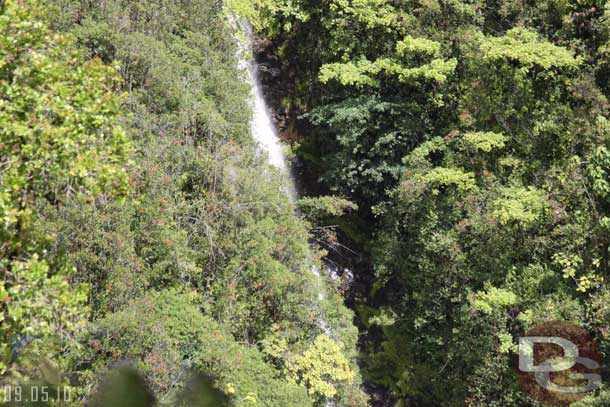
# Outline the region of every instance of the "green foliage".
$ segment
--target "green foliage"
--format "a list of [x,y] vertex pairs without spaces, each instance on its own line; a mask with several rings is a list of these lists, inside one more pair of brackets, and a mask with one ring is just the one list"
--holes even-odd
[[501,309],[517,303],[518,299],[516,295],[510,291],[505,289],[500,289],[493,287],[489,287],[487,290],[477,293],[473,302],[473,307],[485,314],[489,315],[499,308]]
[[[342,231],[361,244],[367,265],[356,271],[360,281],[370,282],[365,297],[353,300],[364,327],[365,378],[391,391],[398,406],[535,406],[519,388],[511,366],[516,337],[533,325],[547,319],[566,319],[594,328],[607,359],[609,338],[598,329],[608,324],[607,309],[599,304],[607,295],[609,233],[608,167],[608,12],[601,3],[444,1],[413,2],[361,1],[299,2],[309,20],[273,36],[270,48],[287,72],[299,68],[294,82],[287,85],[288,106],[303,114],[298,153],[319,178],[322,189],[337,193],[359,206],[352,223]],[[604,392],[585,401],[591,405],[606,398]]]
[[405,39],[398,42],[396,48],[397,54],[401,56],[408,56],[411,54],[421,54],[428,55],[436,57],[440,55],[440,49],[441,43],[424,38],[414,38],[408,34]]
[[277,379],[273,368],[265,363],[256,348],[237,342],[223,326],[201,313],[197,301],[197,293],[167,290],[160,292],[148,292],[145,297],[130,302],[124,311],[117,312],[97,322],[84,340],[87,345],[71,356],[77,360],[86,360],[92,363],[93,370],[84,372],[83,378],[98,378],[119,361],[127,361],[145,375],[146,386],[158,399],[161,405],[173,405],[188,384],[189,371],[205,371],[217,382],[217,386],[237,405],[252,406],[311,406],[312,402],[303,387]]
[[[376,76],[396,76],[400,83],[416,83],[420,80],[432,80],[442,85],[454,71],[457,64],[456,60],[433,59],[428,63],[418,66],[413,66],[409,63],[405,64],[401,60],[393,58],[381,58],[372,62],[362,57],[355,62],[325,64],[321,67],[319,79],[324,84],[332,80],[336,80],[343,85],[351,85],[379,87],[380,83]],[[424,39],[414,40],[408,36],[405,40],[397,43],[396,51],[399,56],[408,61],[410,54],[428,54],[433,56],[437,54],[440,44]]]
[[[408,100],[400,98],[385,99],[377,96],[360,96],[321,107],[308,114],[308,118],[319,127],[329,152],[321,158],[324,170],[322,180],[333,191],[345,196],[353,197],[353,201],[361,207],[360,203],[377,203],[384,200],[389,188],[396,183],[400,176],[402,165],[401,160],[412,145],[421,138],[426,129],[426,117],[422,119],[423,123],[415,122],[414,118],[423,114],[418,105]],[[330,136],[335,141],[329,142]]]
[[320,218],[325,216],[338,217],[346,213],[357,209],[357,205],[345,199],[334,196],[323,196],[314,198],[306,197],[299,200],[298,204],[301,210],[305,212],[306,216],[312,218]]
[[[70,375],[82,400],[95,402],[91,388],[104,389],[104,375],[126,360],[136,368],[127,379],[149,404],[193,405],[214,394],[242,406],[314,406],[328,401],[351,407],[366,405],[356,361],[357,332],[337,290],[314,274],[322,254],[309,247],[307,229],[335,219],[360,246],[355,290],[349,298],[363,327],[362,362],[368,382],[386,389],[398,406],[535,406],[519,389],[511,365],[516,338],[534,324],[551,319],[572,320],[594,330],[605,358],[610,355],[608,293],[610,230],[610,133],[608,123],[608,9],[600,2],[423,0],[415,3],[382,0],[274,1],[125,1],[81,2],[53,0],[44,14],[35,2],[3,1],[0,19],[0,195],[0,373],[14,380],[31,377],[40,357],[70,354],[59,363]],[[227,17],[248,17],[266,41],[258,41],[270,66],[269,77],[279,71],[282,105],[308,174],[318,176],[320,197],[300,200],[307,222],[294,216],[294,207],[283,193],[283,177],[257,157],[249,132],[249,90],[238,67],[236,44]],[[184,400],[189,374],[202,379],[200,398]],[[583,406],[606,405],[606,389],[580,402]],[[12,347],[37,335],[13,361]],[[82,50],[77,52],[71,36],[52,32],[46,21],[75,37]],[[340,234],[333,230],[323,238],[335,245]],[[72,345],[77,336],[86,346]]]
[[469,133],[465,133],[462,138],[462,142],[465,149],[470,150],[477,153],[480,152],[488,153],[496,149],[502,149],[507,141],[507,137],[501,134],[490,132],[471,132]]
[[581,401],[574,403],[574,407],[600,407],[604,405],[610,401],[610,395],[607,390],[602,390],[599,395],[591,396],[587,397]]
[[367,60],[362,59],[356,62],[327,64],[320,70],[320,82],[325,83],[332,79],[336,80],[343,85],[361,85],[378,86],[379,82],[370,76],[380,73],[380,68],[378,65]]
[[269,30],[270,34],[277,34],[283,30],[290,31],[293,25],[293,21],[306,21],[310,18],[305,10],[299,6],[298,1],[290,0],[257,0],[253,1],[243,0],[228,0],[222,4],[229,15],[235,15],[245,19],[253,24],[255,29],[260,30],[264,28]]
[[432,193],[437,195],[443,187],[454,187],[459,191],[463,192],[475,188],[474,178],[474,174],[470,173],[466,173],[458,169],[438,167],[433,169],[417,180],[432,188]]
[[[34,225],[42,215],[39,211],[41,207],[59,207],[75,195],[91,202],[92,198],[124,196],[129,190],[126,164],[130,148],[125,132],[119,125],[119,114],[122,100],[115,92],[118,80],[115,69],[103,65],[97,60],[83,62],[83,53],[76,51],[72,38],[50,32],[36,2],[30,7],[9,0],[3,7],[0,17],[0,176],[0,274],[2,278],[0,285],[2,324],[0,331],[0,375],[26,373],[33,360],[48,355],[54,357],[62,352],[70,339],[85,326],[87,289],[86,285],[69,286],[68,282],[72,269],[70,261],[47,261],[44,249],[50,238],[37,233]],[[22,341],[26,342],[28,355],[16,361],[12,354],[15,346]]]
[[[110,197],[93,202],[73,198],[58,208],[44,208],[35,232],[55,237],[45,245],[49,263],[68,261],[76,267],[70,279],[90,286],[91,327],[84,339],[88,345],[85,349],[76,349],[61,366],[77,378],[80,397],[91,400],[91,390],[104,383],[102,377],[121,360],[129,360],[144,378],[151,395],[165,406],[200,402],[199,398],[184,400],[182,388],[188,385],[188,373],[212,378],[236,406],[305,406],[314,404],[305,386],[289,378],[283,361],[258,350],[272,336],[284,337],[288,354],[301,354],[321,332],[317,320],[324,319],[342,344],[341,356],[354,376],[351,381],[334,382],[334,400],[349,406],[364,405],[355,358],[356,335],[350,314],[337,294],[330,290],[325,300],[318,299],[319,290],[326,290],[325,281],[311,273],[319,255],[308,245],[307,223],[294,216],[294,207],[283,193],[284,177],[257,156],[249,131],[249,90],[237,60],[237,45],[223,9],[214,1],[173,2],[141,1],[78,2],[55,0],[49,16],[56,27],[72,32],[88,56],[119,65],[121,89],[127,93],[121,119],[136,143],[130,176],[134,191],[121,200]],[[291,3],[233,3],[224,4],[231,12],[255,11],[293,14]]]
[[338,344],[327,336],[322,335],[317,337],[312,346],[305,351],[303,355],[293,357],[288,362],[288,369],[291,375],[296,381],[304,383],[308,389],[309,394],[321,399],[326,398],[332,398],[337,392],[334,382],[352,382],[354,378],[354,374],[351,370],[348,360],[344,356],[342,352],[342,344]]
[[608,183],[610,166],[610,152],[605,146],[599,146],[592,155],[592,162],[589,168],[589,176],[592,180],[592,188],[594,193],[606,199],[610,194],[610,183]]
[[11,374],[16,366],[11,366],[13,347],[20,341],[27,341],[27,338],[41,338],[28,346],[28,358],[20,361],[21,367],[26,367],[30,358],[35,361],[50,353],[54,355],[61,353],[71,346],[78,346],[71,338],[86,326],[87,309],[84,305],[87,298],[87,287],[83,285],[76,287],[70,287],[66,278],[71,270],[55,270],[56,274],[49,276],[49,265],[35,254],[27,261],[14,261],[11,265],[11,272],[15,277],[0,284],[0,298],[2,299],[3,313],[0,317],[1,326],[0,331],[0,374]]
[[[69,196],[83,192],[94,194],[105,193],[124,193],[127,188],[127,174],[121,164],[130,149],[124,132],[116,122],[121,100],[113,93],[117,78],[113,69],[101,65],[99,61],[81,62],[82,54],[73,50],[73,43],[65,37],[51,34],[43,22],[32,17],[28,9],[9,3],[1,16],[2,46],[0,80],[3,103],[0,111],[1,137],[0,152],[3,158],[2,189],[0,205],[3,222],[0,232],[3,240],[25,239],[25,231],[35,215],[33,205],[38,198],[54,203],[62,202]],[[10,248],[3,248],[4,259],[10,259],[14,252],[25,248],[25,242],[13,242]]]
[[492,61],[498,59],[504,59],[516,61],[528,69],[538,66],[546,70],[554,68],[576,67],[581,61],[574,57],[573,53],[566,49],[545,41],[540,40],[537,33],[524,28],[515,28],[508,31],[504,36],[498,37],[487,38],[480,46],[481,51],[484,59]]
[[523,188],[506,188],[500,191],[501,198],[498,199],[492,204],[494,208],[492,215],[503,225],[514,223],[527,227],[537,221],[543,216],[546,203],[543,193],[532,187],[527,189]]

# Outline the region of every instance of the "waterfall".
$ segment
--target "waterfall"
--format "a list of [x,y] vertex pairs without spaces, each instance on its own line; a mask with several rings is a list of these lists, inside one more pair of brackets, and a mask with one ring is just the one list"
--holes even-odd
[[[286,192],[291,202],[295,203],[297,199],[295,181],[284,154],[284,147],[278,136],[278,132],[274,124],[268,107],[265,100],[258,72],[258,66],[254,60],[250,58],[253,47],[253,34],[251,26],[246,22],[241,22],[239,26],[246,37],[246,42],[240,44],[239,66],[248,72],[247,78],[251,88],[253,107],[253,117],[251,121],[251,132],[260,149],[266,153],[270,164],[279,169],[286,178]],[[318,301],[325,301],[327,296],[324,275],[320,271],[318,267],[314,265],[311,270],[313,274],[317,276],[319,282]],[[319,329],[327,335],[332,336],[332,328],[321,314],[316,321]],[[340,407],[328,398],[324,403],[324,407]],[[230,24],[237,28],[234,20],[230,18]],[[332,272],[327,274],[332,277]],[[325,267],[324,271],[329,272]]]
[[273,123],[270,111],[265,100],[258,72],[258,66],[252,58],[246,58],[252,49],[253,37],[252,27],[246,23],[241,23],[242,30],[246,36],[246,43],[241,46],[240,53],[240,66],[248,72],[248,81],[251,86],[251,90],[253,105],[253,116],[250,124],[252,136],[258,144],[258,147],[266,153],[270,164],[277,168],[285,175],[287,183],[285,191],[292,203],[296,203],[297,197],[294,179],[286,160],[284,150],[284,146],[279,138],[277,130]]
[[[240,66],[248,72],[248,81],[251,86],[253,115],[251,122],[251,132],[260,149],[267,154],[269,163],[280,170],[285,177],[287,183],[286,192],[291,202],[295,203],[298,197],[296,192],[295,181],[291,172],[284,153],[284,147],[278,136],[278,132],[271,117],[270,111],[265,100],[258,72],[258,66],[254,60],[246,57],[252,51],[253,35],[251,26],[246,23],[242,23],[242,30],[246,36],[246,42],[242,47],[240,51]],[[317,321],[320,329],[326,334],[330,334],[331,330],[329,324],[321,316]],[[326,294],[325,285],[321,284],[318,294],[318,300],[322,301],[326,300]],[[312,266],[312,273],[320,278],[320,280],[323,284],[323,277],[318,267]]]

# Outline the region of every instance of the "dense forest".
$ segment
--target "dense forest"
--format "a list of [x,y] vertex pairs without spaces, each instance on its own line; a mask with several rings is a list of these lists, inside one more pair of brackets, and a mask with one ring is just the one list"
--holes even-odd
[[[590,333],[600,350],[602,383],[610,379],[610,190],[610,5],[600,0],[172,0],[0,0],[0,390],[5,405],[95,406],[428,407],[539,407],[547,404],[522,389],[515,367],[520,336],[547,321],[569,321]],[[252,136],[252,93],[243,61],[249,59],[244,21],[254,27],[254,57],[302,197],[295,202],[286,193],[293,179],[270,164]],[[604,385],[570,404],[575,407],[610,406],[610,388]],[[49,398],[26,398],[40,388],[49,389]]]

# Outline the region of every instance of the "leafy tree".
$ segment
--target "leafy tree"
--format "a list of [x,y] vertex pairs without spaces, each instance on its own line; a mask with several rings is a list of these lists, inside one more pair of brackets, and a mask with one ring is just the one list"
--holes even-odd
[[69,261],[50,264],[44,256],[44,247],[50,237],[37,235],[33,225],[41,215],[38,211],[42,205],[60,206],[76,195],[89,200],[123,195],[129,190],[126,164],[130,146],[125,133],[118,123],[121,100],[116,94],[117,75],[113,68],[104,66],[97,60],[83,62],[83,53],[76,51],[72,38],[50,32],[36,4],[28,7],[18,2],[8,1],[3,5],[0,17],[0,151],[1,162],[0,183],[0,238],[2,242],[0,249],[0,294],[2,298],[0,338],[0,375],[15,371],[15,353],[21,343],[35,342],[30,348],[34,356],[50,352],[54,356],[66,346],[66,341],[83,327],[86,309],[83,305],[87,290],[86,286],[69,287],[67,279],[73,267]]
[[227,332],[226,328],[200,312],[196,292],[180,292],[172,289],[160,292],[149,291],[145,297],[131,301],[127,308],[99,321],[97,327],[90,331],[83,340],[88,345],[73,354],[76,361],[89,361],[95,369],[87,374],[100,379],[113,365],[128,362],[145,374],[146,385],[162,404],[174,405],[189,382],[189,371],[206,371],[217,383],[218,388],[237,405],[266,406],[312,406],[312,401],[308,396],[305,388],[276,378],[272,367],[266,364],[257,349],[244,344],[240,344]]
[[[286,31],[262,30],[271,40],[263,52],[274,67],[287,72],[283,105],[296,112],[291,129],[306,167],[320,180],[322,192],[337,193],[358,205],[357,219],[342,231],[359,244],[370,265],[355,271],[361,281],[370,282],[366,298],[354,304],[363,326],[366,378],[390,390],[398,406],[536,406],[518,387],[510,364],[518,337],[531,326],[549,319],[574,320],[592,329],[607,357],[607,313],[599,304],[607,295],[608,246],[607,151],[608,144],[606,71],[607,13],[600,3],[437,1],[402,2],[354,1],[298,2],[310,18]],[[587,402],[605,399],[603,393]]]
[[[262,343],[275,335],[285,338],[290,354],[302,354],[322,331],[318,321],[323,318],[333,329],[333,340],[344,344],[340,355],[348,364],[354,380],[334,382],[336,402],[352,406],[365,404],[356,363],[356,331],[352,323],[353,314],[346,309],[337,293],[329,289],[325,300],[318,299],[319,290],[327,290],[327,283],[310,271],[319,266],[318,254],[308,246],[308,225],[294,215],[294,208],[284,193],[284,178],[259,156],[249,133],[249,90],[237,60],[237,45],[222,8],[215,1],[173,2],[145,1],[76,2],[55,0],[50,17],[55,27],[72,32],[89,57],[118,62],[122,88],[127,94],[122,120],[134,140],[133,193],[121,201],[111,199],[93,204],[75,199],[59,210],[46,209],[37,229],[58,237],[47,249],[50,261],[67,258],[77,267],[71,278],[91,285],[92,334],[102,341],[104,332],[118,324],[129,339],[104,342],[112,354],[137,361],[136,368],[144,376],[154,397],[172,405],[178,398],[179,355],[193,355],[192,371],[218,378],[237,405],[311,405],[314,400],[309,397],[304,383],[297,384],[286,374],[281,361],[265,356]],[[100,383],[100,377],[117,362],[106,353],[87,354],[76,351],[64,368],[78,377],[83,399],[91,397],[87,390]],[[164,301],[170,304],[177,288],[188,291],[188,305],[180,298],[172,315],[155,313],[161,322],[132,320],[131,308],[145,314]],[[186,321],[202,321],[203,327],[213,327],[213,336],[205,336],[200,326],[195,333],[170,333],[175,323],[188,325]],[[143,334],[155,343],[153,350],[137,345]],[[229,359],[216,352],[229,352]],[[186,315],[177,315],[183,307]],[[236,378],[224,383],[224,377]]]

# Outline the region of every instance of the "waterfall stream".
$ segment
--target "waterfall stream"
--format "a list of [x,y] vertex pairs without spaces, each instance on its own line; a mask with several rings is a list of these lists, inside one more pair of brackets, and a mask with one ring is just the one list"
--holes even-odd
[[296,203],[297,197],[295,183],[284,153],[284,146],[278,136],[278,132],[273,122],[270,111],[265,100],[258,72],[259,67],[252,58],[247,58],[251,53],[253,41],[253,34],[251,26],[246,23],[241,23],[242,30],[245,35],[247,40],[240,50],[240,66],[248,72],[248,81],[251,86],[253,115],[250,125],[252,135],[258,144],[258,147],[266,153],[269,163],[280,170],[284,175],[286,179],[286,193],[292,203]]
[[[286,179],[286,192],[291,202],[295,203],[298,198],[295,185],[295,181],[285,156],[284,147],[278,136],[278,132],[273,122],[270,111],[265,100],[258,72],[259,66],[251,57],[253,46],[253,32],[251,26],[245,22],[241,22],[239,26],[246,37],[245,43],[240,43],[239,63],[241,68],[247,71],[247,78],[251,87],[253,107],[253,116],[251,122],[251,132],[260,149],[266,153],[269,163],[280,170]],[[318,277],[319,282],[318,301],[322,302],[326,300],[325,272],[329,272],[328,276],[335,275],[325,268],[321,271],[317,266],[313,266],[311,272]],[[327,335],[332,336],[332,328],[320,312],[316,322],[320,330]],[[339,407],[332,400],[328,399],[324,402],[324,407]],[[234,22],[230,23],[235,26]]]

